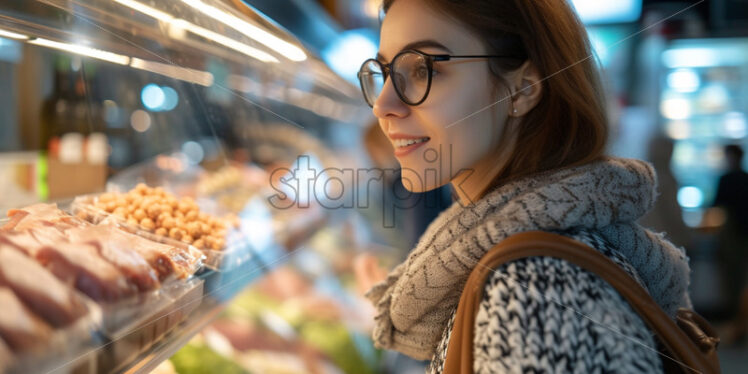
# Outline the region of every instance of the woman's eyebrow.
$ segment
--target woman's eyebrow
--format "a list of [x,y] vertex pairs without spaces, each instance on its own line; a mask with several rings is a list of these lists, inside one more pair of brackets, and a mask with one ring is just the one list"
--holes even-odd
[[[427,40],[421,40],[412,42],[407,44],[398,51],[398,53],[404,50],[412,49],[416,49],[428,47],[436,48],[441,49],[450,54],[452,54],[451,50],[442,44],[434,40],[429,39]],[[375,58],[380,61],[385,61],[384,57],[378,52]]]

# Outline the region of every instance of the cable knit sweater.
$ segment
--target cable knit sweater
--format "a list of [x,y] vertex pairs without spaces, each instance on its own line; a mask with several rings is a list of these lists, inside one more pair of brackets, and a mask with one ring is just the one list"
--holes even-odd
[[[683,250],[675,247],[661,236],[642,228],[634,222],[649,210],[654,202],[656,181],[651,165],[640,161],[611,158],[592,164],[544,173],[502,185],[468,208],[456,203],[435,220],[406,260],[368,293],[377,310],[374,338],[376,346],[397,350],[419,359],[432,358],[431,372],[440,373],[454,315],[462,288],[471,270],[486,251],[511,234],[533,230],[558,232],[587,243],[612,259],[638,280],[666,312],[673,316],[678,307],[691,307],[688,295],[688,262]],[[539,257],[515,261],[500,268],[488,281],[476,323],[474,366],[477,373],[502,372],[645,372],[662,371],[651,334],[642,321],[613,288],[598,277],[560,259]]]

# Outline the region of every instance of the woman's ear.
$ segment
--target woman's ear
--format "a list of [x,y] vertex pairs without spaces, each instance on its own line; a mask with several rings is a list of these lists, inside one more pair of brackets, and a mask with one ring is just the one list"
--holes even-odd
[[539,102],[542,96],[542,78],[537,69],[531,61],[526,61],[521,67],[514,72],[512,82],[512,106],[509,115],[515,117],[522,117],[531,111]]

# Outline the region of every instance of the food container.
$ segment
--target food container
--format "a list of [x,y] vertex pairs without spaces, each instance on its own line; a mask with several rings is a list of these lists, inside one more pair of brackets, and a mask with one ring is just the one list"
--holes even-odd
[[228,271],[240,266],[252,258],[254,251],[250,241],[235,229],[229,230],[224,239],[227,243],[223,250],[199,249],[186,243],[147,230],[138,225],[128,223],[123,219],[96,207],[95,205],[100,195],[85,195],[75,199],[70,208],[73,214],[95,224],[109,223],[117,226],[126,231],[154,241],[172,246],[202,253],[203,257],[201,264],[211,269],[219,271]]
[[66,327],[54,330],[49,340],[39,350],[18,355],[12,358],[9,366],[5,368],[7,374],[46,373],[95,373],[96,351],[102,342],[101,338],[98,332],[102,322],[102,313],[99,307],[84,295],[80,294],[88,313]]
[[[116,319],[107,319],[102,328],[103,343],[97,354],[97,372],[101,373],[117,371],[160,340],[189,316],[202,302],[204,290],[204,281],[196,276],[185,281],[173,281],[162,286],[155,295],[150,296],[151,300],[144,304],[138,305],[138,300],[129,300],[102,306],[105,317],[109,311]],[[115,311],[119,308],[124,308],[120,313]],[[116,326],[115,322],[123,322]]]
[[[151,346],[182,321],[202,303],[204,280],[194,276],[201,266],[201,255],[198,250],[192,249],[199,257],[194,263],[183,261],[187,254],[182,252],[164,253],[165,256],[178,258],[184,266],[186,278],[179,278],[175,276],[166,276],[160,279],[160,286],[155,289],[141,292],[113,301],[93,301],[78,290],[74,291],[85,303],[89,312],[86,318],[81,318],[72,325],[61,330],[55,330],[48,344],[44,348],[14,359],[10,372],[27,373],[31,372],[92,373],[110,372],[135,358],[140,353]],[[106,231],[103,241],[120,241],[121,245],[130,245],[135,238],[113,235],[120,230],[116,227],[111,227],[112,232]],[[85,236],[77,239],[86,242]],[[4,219],[0,224],[4,224],[10,220]]]

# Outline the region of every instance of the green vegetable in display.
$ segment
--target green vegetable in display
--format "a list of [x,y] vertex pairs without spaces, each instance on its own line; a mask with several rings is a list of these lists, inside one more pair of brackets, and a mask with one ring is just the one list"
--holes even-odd
[[373,374],[374,371],[366,364],[357,350],[349,332],[344,325],[336,323],[330,323],[314,321],[310,321],[301,326],[301,334],[304,341],[325,353],[333,362],[337,366],[346,373],[351,374]]
[[170,359],[177,373],[182,374],[212,374],[216,373],[229,374],[249,374],[249,372],[234,362],[217,353],[208,347],[201,344],[189,343],[182,348],[174,355]]

